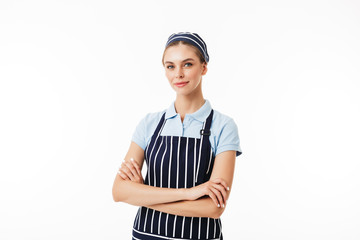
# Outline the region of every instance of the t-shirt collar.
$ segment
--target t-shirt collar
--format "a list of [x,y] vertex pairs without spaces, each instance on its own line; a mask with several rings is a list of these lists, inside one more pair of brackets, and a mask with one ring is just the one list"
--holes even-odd
[[[209,101],[210,100],[205,99],[205,102],[202,107],[195,112],[190,114],[187,114],[187,116],[191,117],[201,122],[204,122],[209,115],[212,109],[211,105]],[[175,101],[173,101],[170,105],[168,109],[166,110],[165,119],[173,118],[173,117],[177,115],[177,113],[175,109]]]

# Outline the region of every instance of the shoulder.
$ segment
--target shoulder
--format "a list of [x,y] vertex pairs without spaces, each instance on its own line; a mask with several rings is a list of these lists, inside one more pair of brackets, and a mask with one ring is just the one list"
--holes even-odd
[[138,123],[134,132],[133,133],[132,137],[132,141],[136,143],[144,150],[147,144],[147,143],[151,137],[156,128],[156,127],[162,116],[166,111],[167,110],[163,110],[163,111],[147,113]]
[[228,115],[225,114],[216,110],[214,110],[212,124],[213,129],[214,127],[215,132],[219,132],[226,127],[226,128],[231,129],[236,129],[237,131],[237,126],[233,118]]
[[218,111],[214,110],[213,119],[211,129],[212,134],[213,132],[213,141],[215,145],[215,156],[222,152],[229,150],[233,150],[237,151],[236,156],[239,156],[242,152],[240,146],[240,141],[238,133],[238,128],[233,118],[229,116]]
[[166,111],[166,109],[161,111],[155,112],[150,112],[146,114],[145,115],[140,121],[140,124],[142,124],[148,128],[150,127],[151,128],[154,124],[156,128],[156,125],[160,120],[163,115]]

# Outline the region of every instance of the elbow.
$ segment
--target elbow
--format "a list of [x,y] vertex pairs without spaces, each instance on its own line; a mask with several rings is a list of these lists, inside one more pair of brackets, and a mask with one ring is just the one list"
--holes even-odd
[[223,213],[225,210],[226,206],[225,204],[225,207],[218,207],[214,204],[213,200],[209,197],[206,197],[207,204],[206,213],[205,212],[203,216],[200,217],[207,217],[216,219],[220,218]]
[[127,202],[127,198],[125,194],[124,195],[124,191],[121,191],[121,188],[119,186],[115,187],[115,185],[112,191],[112,195],[114,202]]
[[113,193],[113,201],[116,202],[121,202],[121,200],[118,196]]
[[123,194],[120,194],[122,193],[118,190],[113,190],[113,191],[112,195],[114,202],[128,202],[125,200],[127,200]]
[[220,218],[223,213],[225,209],[226,208],[220,207],[215,206],[211,201],[211,207],[207,209],[211,210],[209,211],[207,211],[207,215],[206,217],[217,219]]
[[117,192],[113,186],[112,193],[113,201],[116,202],[121,202],[121,200],[120,195],[118,190]]
[[112,192],[113,201],[116,202],[122,202],[124,201],[124,197],[122,193],[121,195],[121,181],[115,181],[113,185]]
[[226,208],[220,207],[215,207],[216,209],[215,208],[213,212],[212,210],[212,213],[210,217],[216,219],[220,218],[223,213],[225,209]]
[[134,198],[132,198],[131,193],[128,192],[129,188],[128,184],[132,182],[131,181],[127,181],[119,179],[116,181],[115,182],[112,189],[112,195],[114,202],[122,202],[137,206],[139,205],[134,204]]

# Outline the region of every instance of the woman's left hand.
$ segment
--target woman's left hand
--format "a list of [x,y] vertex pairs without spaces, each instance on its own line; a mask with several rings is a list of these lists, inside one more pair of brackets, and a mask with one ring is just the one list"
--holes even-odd
[[129,161],[124,160],[121,165],[118,171],[118,173],[123,180],[130,180],[139,183],[143,184],[144,182],[139,165],[137,163],[132,157]]

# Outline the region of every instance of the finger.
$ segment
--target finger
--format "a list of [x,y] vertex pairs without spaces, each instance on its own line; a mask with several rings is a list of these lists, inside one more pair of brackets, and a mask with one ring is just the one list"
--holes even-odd
[[229,187],[224,180],[220,178],[215,178],[217,179],[211,180],[215,183],[219,183],[224,186],[225,189],[229,191],[231,189]]
[[223,185],[218,184],[214,184],[213,187],[217,189],[219,191],[220,191],[225,202],[226,202],[226,201],[228,198],[228,194],[223,186]]
[[141,170],[137,162],[132,158],[132,161],[139,175],[141,175]]
[[133,165],[135,168],[138,174],[138,181],[140,181],[140,183],[144,183],[144,180],[142,176],[141,169],[139,166],[139,165],[133,158],[129,159],[132,161]]
[[133,163],[131,162],[127,162],[125,163],[128,168],[131,172],[131,174],[135,177],[133,178],[138,178],[139,176],[138,177],[138,173],[137,171],[133,165]]
[[121,171],[129,177],[129,179],[133,181],[135,178],[132,173],[130,169],[128,167],[126,163],[125,162],[122,164]]
[[224,209],[225,204],[224,206],[224,200],[221,194],[216,188],[212,187],[210,189],[216,196],[219,202],[220,206],[222,206]]
[[217,179],[213,179],[212,182],[217,183],[223,185],[223,186],[226,190],[230,190],[229,186],[227,185],[225,181],[221,178],[215,178]]
[[213,201],[217,207],[220,207],[220,203],[219,203],[217,198],[215,194],[211,191],[210,190],[208,194],[209,196]]
[[130,178],[127,178],[129,177],[120,170],[117,171],[119,172],[117,172],[120,177],[124,180],[130,180]]
[[131,164],[129,165],[131,165],[130,168],[133,173],[133,175],[141,175],[141,171],[140,173],[137,168],[138,168],[138,164],[133,160],[135,159],[131,158],[130,161],[127,162],[127,165]]

